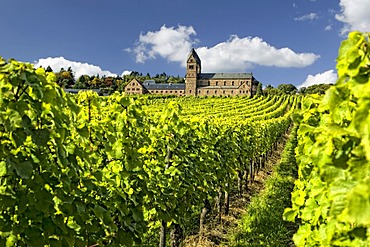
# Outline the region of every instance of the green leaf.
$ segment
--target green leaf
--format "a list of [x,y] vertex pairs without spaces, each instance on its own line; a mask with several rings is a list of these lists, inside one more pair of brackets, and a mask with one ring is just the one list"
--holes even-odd
[[294,222],[298,212],[295,210],[291,208],[286,208],[284,211],[283,215],[283,219],[286,221]]
[[22,178],[29,179],[32,174],[33,169],[33,165],[32,162],[28,161],[25,161],[20,163],[14,164],[13,165],[14,169],[15,169],[17,174]]
[[17,237],[15,235],[11,234],[8,238],[7,236],[6,243],[6,247],[12,247],[18,245],[16,244],[17,242]]
[[21,146],[26,139],[27,136],[26,135],[23,129],[17,128],[16,130],[12,132],[12,138],[14,141],[16,145],[16,147],[17,147]]
[[95,205],[93,210],[95,215],[100,219],[103,219],[104,215],[104,214],[107,210],[100,206],[99,205]]
[[125,245],[125,246],[129,247],[133,246],[133,236],[128,232],[126,232],[121,229],[118,232],[117,236],[117,240],[121,243],[124,243]]
[[0,164],[0,177],[1,177],[5,175],[6,175],[7,171],[6,163],[5,161],[1,161]]
[[37,129],[39,130],[35,130],[32,134],[32,138],[34,143],[39,146],[47,146],[47,143],[49,139],[50,134],[49,130],[45,129]]
[[174,166],[169,167],[168,169],[166,169],[164,173],[167,175],[168,173],[170,176],[174,176],[178,173],[180,173],[180,171]]
[[31,119],[26,115],[25,114],[22,118],[22,127],[25,128],[30,128],[31,126]]
[[370,224],[370,199],[369,192],[370,188],[369,188],[368,184],[359,184],[359,185],[355,187],[351,194],[349,192],[348,199],[348,212],[349,220],[354,223],[357,224],[365,226],[369,226]]

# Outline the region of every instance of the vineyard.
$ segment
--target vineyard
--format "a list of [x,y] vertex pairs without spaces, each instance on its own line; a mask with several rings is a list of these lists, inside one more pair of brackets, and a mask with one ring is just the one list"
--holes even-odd
[[293,239],[297,246],[369,246],[370,240],[370,178],[369,174],[370,168],[370,110],[370,50],[369,33],[352,32],[340,47],[337,61],[338,79],[337,83],[327,91],[324,98],[316,97],[307,98],[302,106],[304,110],[301,114],[299,120],[297,156],[296,157],[299,169],[298,173],[299,177],[295,184],[295,188],[292,197],[292,208],[286,209],[284,215],[287,220],[294,221],[297,217],[302,222],[300,227]]
[[[118,93],[102,97],[88,90],[75,95],[66,94],[56,83],[56,75],[41,68],[35,69],[31,64],[0,59],[0,206],[0,246],[159,246],[179,246],[194,225],[194,217],[197,222],[198,234],[202,236],[207,215],[211,210],[218,220],[228,213],[232,193],[241,196],[253,182],[258,171],[262,169],[284,134],[288,131],[294,118],[295,125],[280,167],[298,165],[298,176],[292,196],[292,205],[284,211],[284,218],[300,225],[293,239],[296,246],[367,246],[370,241],[370,207],[369,186],[370,134],[369,123],[370,67],[369,34],[354,32],[340,46],[337,66],[339,78],[337,84],[331,87],[324,96],[274,96],[201,98],[193,97],[169,97],[151,96],[131,97]],[[274,190],[268,190],[279,184],[281,191],[295,175],[278,169],[274,178],[275,184],[269,185],[263,197],[267,202],[252,204],[250,212],[261,212],[241,223],[250,230],[237,236],[240,246],[251,243],[243,237],[251,233],[262,237],[270,224],[258,225],[261,219],[270,220],[268,209],[279,210],[271,213],[281,219],[282,213]],[[274,245],[260,238],[253,244]]]
[[2,124],[0,128],[0,246],[122,246],[143,245],[149,235],[155,234],[163,247],[171,231],[171,246],[178,246],[190,218],[199,217],[201,233],[206,214],[210,211],[210,205],[217,202],[217,215],[227,214],[231,189],[236,187],[239,194],[246,190],[258,170],[263,167],[268,155],[291,124],[291,114],[300,103],[300,98],[295,96],[273,97],[198,98],[188,97],[179,98],[157,97],[130,98],[117,93],[107,97],[101,97],[90,91],[72,95],[67,94],[55,84],[55,76],[41,68],[35,70],[30,64],[0,60],[0,116]]

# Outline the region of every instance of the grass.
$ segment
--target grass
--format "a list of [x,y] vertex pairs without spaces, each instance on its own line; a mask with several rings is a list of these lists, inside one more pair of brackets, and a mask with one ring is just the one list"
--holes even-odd
[[291,203],[291,193],[293,189],[295,180],[297,176],[297,165],[295,161],[295,152],[294,150],[297,145],[297,141],[296,128],[293,128],[290,138],[286,144],[280,163],[274,167],[273,173],[266,182],[266,186],[263,192],[253,197],[247,208],[247,213],[241,218],[240,229],[232,238],[230,245],[234,247],[249,246],[285,246],[293,246],[292,237],[298,227],[295,223],[283,221],[282,216],[285,208],[290,207]]

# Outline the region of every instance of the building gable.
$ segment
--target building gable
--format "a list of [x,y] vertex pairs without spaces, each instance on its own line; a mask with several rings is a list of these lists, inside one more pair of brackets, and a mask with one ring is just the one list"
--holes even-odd
[[124,91],[125,93],[130,94],[144,94],[148,92],[148,91],[145,87],[140,81],[135,78],[134,78],[125,86]]

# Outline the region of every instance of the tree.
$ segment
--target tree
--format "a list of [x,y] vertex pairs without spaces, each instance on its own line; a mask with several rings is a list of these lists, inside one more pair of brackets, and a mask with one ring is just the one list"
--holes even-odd
[[330,88],[333,84],[317,84],[309,86],[307,88],[303,87],[299,89],[298,93],[306,95],[307,94],[325,94],[326,90]]
[[77,80],[73,87],[73,88],[80,89],[87,89],[89,87],[88,84],[90,80],[90,77],[87,75],[81,75]]
[[257,91],[256,90],[256,95],[261,96],[259,95],[263,95],[263,92],[262,83],[258,82]]
[[306,89],[308,88],[304,87],[301,87],[300,89],[299,87],[298,94],[306,94]]
[[265,90],[263,90],[263,94],[266,95],[278,95],[282,93],[281,91],[275,88],[270,84],[266,86]]
[[97,76],[92,77],[94,78],[90,78],[93,79],[88,82],[88,83],[90,87],[90,88],[95,89],[100,88],[102,83],[101,79]]
[[49,66],[48,65],[45,71],[48,72],[53,72],[53,69]]
[[282,92],[286,94],[296,94],[297,92],[297,87],[292,84],[281,84],[279,85],[278,85],[277,89]]
[[58,85],[59,85],[64,88],[71,88],[75,83],[74,75],[72,69],[69,67],[67,71],[62,68],[61,69],[59,72],[55,73],[56,77],[57,77],[57,81]]

